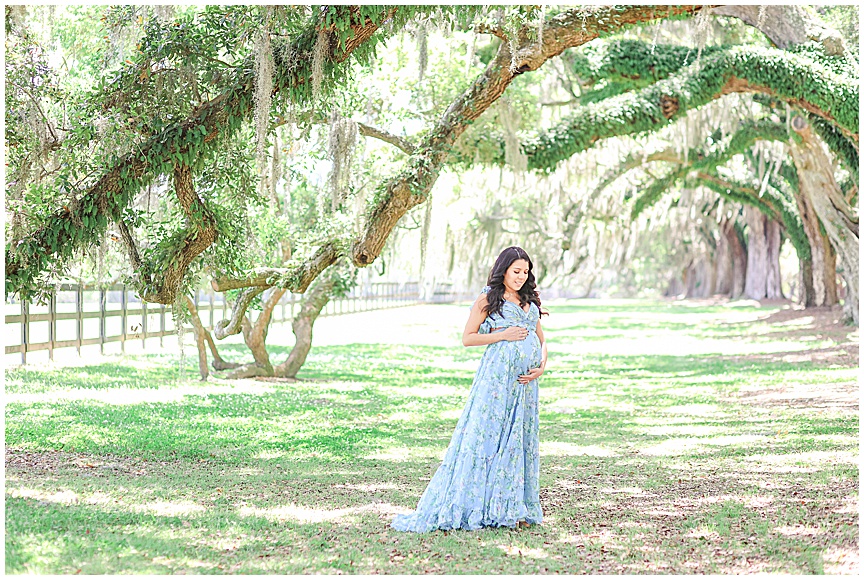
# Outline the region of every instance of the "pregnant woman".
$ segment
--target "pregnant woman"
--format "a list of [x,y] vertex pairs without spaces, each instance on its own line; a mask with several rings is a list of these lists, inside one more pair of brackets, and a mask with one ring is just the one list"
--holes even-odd
[[468,346],[488,345],[482,358],[463,411],[441,464],[420,499],[415,513],[396,516],[391,526],[400,531],[423,532],[454,529],[474,530],[486,526],[526,526],[542,522],[539,489],[538,378],[544,371],[547,358],[546,346],[540,323],[541,310],[530,258],[520,247],[509,247],[501,252],[492,269],[486,286],[472,307],[463,335],[463,345]]

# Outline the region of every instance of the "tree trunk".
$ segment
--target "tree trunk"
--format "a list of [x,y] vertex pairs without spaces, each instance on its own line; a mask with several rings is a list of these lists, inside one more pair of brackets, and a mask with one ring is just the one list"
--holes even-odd
[[747,271],[748,252],[747,248],[739,237],[735,225],[734,219],[727,221],[721,230],[728,244],[731,251],[733,270],[731,296],[734,300],[740,297],[744,294],[744,290]]
[[718,238],[715,260],[716,275],[715,273],[716,285],[715,292],[718,294],[731,296],[733,288],[734,271],[733,268],[733,258],[729,242],[724,232],[728,219],[723,215],[719,226],[720,234]]
[[[809,268],[812,277],[808,285],[806,275],[803,282],[805,290],[802,302],[805,307],[824,306],[832,306],[837,303],[836,274],[836,258],[830,242],[808,197],[799,191],[794,195],[804,231],[808,240],[811,252],[811,264]],[[803,273],[809,266],[802,266]]]
[[806,308],[816,306],[816,293],[814,285],[814,275],[813,260],[799,259],[799,277],[798,277],[800,288],[799,302]]
[[687,287],[685,298],[705,298],[709,297],[713,294],[714,286],[714,266],[702,258],[692,260],[688,266],[686,275]]
[[677,297],[683,293],[685,289],[681,279],[677,277],[672,277],[669,281],[666,291],[664,292],[664,296],[669,297]]
[[206,343],[209,347],[214,360],[212,366],[214,370],[225,370],[235,368],[241,366],[237,363],[226,362],[220,355],[211,334],[203,324],[200,319],[197,309],[193,300],[186,295],[186,301],[194,331],[199,355],[199,370],[201,374],[202,380],[206,380],[209,375],[207,368],[207,357],[204,345]]
[[190,319],[192,324],[197,346],[199,363],[199,371],[202,381],[206,381],[209,376],[209,370],[207,362],[206,341],[205,336],[210,334],[203,325],[199,316],[193,300],[187,296],[185,296],[187,307],[190,313]]
[[[843,293],[843,310],[846,320],[858,325],[858,305],[857,285],[853,288],[847,284],[843,287],[838,289],[838,295]],[[859,265],[857,263],[851,266],[846,264],[841,255],[841,270],[844,282],[848,280],[846,272],[853,269],[856,273],[856,280]]]
[[716,248],[710,260],[706,256],[706,260],[701,265],[705,273],[706,282],[705,287],[705,297],[713,296],[716,292],[717,280]]
[[780,223],[770,218],[767,222],[766,234],[767,252],[767,264],[766,297],[769,299],[784,299],[781,283],[780,260],[780,253],[782,241],[781,236],[781,227]]
[[763,213],[750,206],[745,206],[744,213],[748,228],[747,240],[748,238],[747,268],[744,294],[748,299],[761,300],[767,296],[768,258],[768,247],[766,238],[767,218]]
[[684,298],[695,298],[697,276],[693,263],[692,262],[685,268],[683,278],[686,285]]
[[839,303],[837,281],[837,255],[826,235],[822,235],[825,255],[823,276],[825,291],[825,297],[824,306],[833,306]]
[[297,373],[305,362],[312,345],[312,332],[315,321],[330,299],[337,280],[336,275],[330,275],[316,282],[313,286],[304,296],[300,310],[293,320],[292,327],[295,337],[295,344],[285,362],[275,366],[274,375],[281,377],[295,378]]
[[281,288],[274,288],[264,300],[262,310],[253,325],[247,317],[243,317],[242,328],[245,343],[252,353],[255,362],[250,364],[239,367],[225,378],[247,378],[257,376],[274,376],[274,369],[269,359],[269,355],[266,348],[266,340],[273,311],[286,290]]
[[800,144],[794,139],[790,140],[790,147],[799,178],[801,195],[806,197],[822,224],[843,266],[842,275],[847,287],[847,298],[843,307],[853,324],[858,325],[858,301],[859,249],[858,218],[844,197],[834,177],[832,165],[820,142],[806,121],[800,117],[795,117],[791,125],[801,138]]

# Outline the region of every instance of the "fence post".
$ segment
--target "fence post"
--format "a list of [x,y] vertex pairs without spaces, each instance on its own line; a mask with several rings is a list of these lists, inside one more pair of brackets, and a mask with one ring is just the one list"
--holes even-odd
[[121,335],[120,339],[121,345],[121,352],[125,354],[125,344],[127,333],[127,295],[126,286],[124,283],[121,287],[121,330]]
[[147,321],[148,323],[147,303],[142,297],[141,301],[142,305],[142,348],[146,351],[146,342],[148,326]]
[[165,324],[166,326],[165,320],[166,308],[164,304],[160,304],[160,334],[159,338],[160,344],[160,348],[163,347],[163,340],[165,332]]
[[56,339],[56,287],[51,294],[49,302],[49,360],[53,361],[54,344]]
[[83,285],[79,281],[76,291],[76,327],[76,338],[77,342],[76,346],[77,352],[80,358],[81,352],[82,341],[83,335],[83,320],[82,316],[83,308]]
[[100,313],[99,324],[100,346],[100,354],[104,355],[104,350],[106,330],[106,310],[107,290],[104,284],[100,289]]
[[26,355],[29,337],[29,305],[26,301],[22,299],[21,304],[22,323],[21,338],[22,348],[21,353],[22,361],[22,365],[26,365]]

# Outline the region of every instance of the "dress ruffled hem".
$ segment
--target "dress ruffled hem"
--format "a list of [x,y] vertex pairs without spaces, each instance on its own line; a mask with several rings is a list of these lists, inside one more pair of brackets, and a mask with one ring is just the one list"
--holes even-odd
[[540,524],[542,520],[542,512],[539,502],[530,502],[511,500],[497,506],[493,514],[484,508],[477,508],[471,509],[455,504],[431,514],[425,516],[417,512],[396,516],[391,524],[394,529],[405,532],[423,533],[438,530],[450,530],[454,529],[475,530],[485,527],[515,527],[519,521],[525,521],[530,524]]

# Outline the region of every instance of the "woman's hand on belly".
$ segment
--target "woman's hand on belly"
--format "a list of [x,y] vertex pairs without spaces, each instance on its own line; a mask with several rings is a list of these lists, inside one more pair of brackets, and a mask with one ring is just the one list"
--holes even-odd
[[[512,326],[506,328],[502,331],[495,333],[501,335],[501,340],[510,341],[521,341],[526,339],[528,335],[528,329],[520,326]],[[492,329],[493,334],[496,329]]]
[[528,373],[519,376],[518,382],[524,385],[538,378],[543,374],[544,370],[541,366],[536,368],[529,369]]

